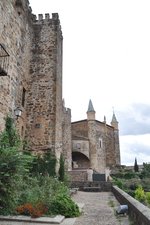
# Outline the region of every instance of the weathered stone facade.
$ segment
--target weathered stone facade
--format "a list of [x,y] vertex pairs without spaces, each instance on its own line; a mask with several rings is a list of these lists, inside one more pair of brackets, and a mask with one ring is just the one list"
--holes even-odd
[[16,122],[16,125],[22,138],[26,138],[32,151],[45,151],[49,150],[54,152],[58,160],[62,152],[65,155],[67,168],[71,169],[71,110],[64,107],[62,97],[62,57],[63,39],[58,13],[53,13],[51,18],[49,14],[39,15],[38,19],[32,14],[28,0],[2,0],[0,3],[0,42],[5,48],[9,54],[9,62],[8,75],[4,77],[0,77],[0,131],[4,130],[4,119],[8,113],[9,114],[14,117],[14,110],[18,107],[22,109],[22,114]]
[[120,155],[119,140],[119,136],[118,123],[114,113],[112,120],[111,125],[106,124],[106,120],[104,117],[104,122],[97,121],[95,118],[95,112],[91,100],[89,106],[87,113],[87,120],[78,121],[72,123],[72,134],[73,156],[73,161],[74,169],[85,169],[89,168],[89,167],[98,172],[104,174],[106,173],[106,169],[115,167],[116,165],[120,165]]

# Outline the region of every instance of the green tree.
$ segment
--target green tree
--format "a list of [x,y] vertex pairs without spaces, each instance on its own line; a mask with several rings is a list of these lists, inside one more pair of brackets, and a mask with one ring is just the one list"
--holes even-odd
[[139,177],[144,178],[150,178],[150,164],[148,163],[143,163],[143,168],[141,174],[141,176]]
[[61,153],[60,157],[60,161],[59,174],[59,180],[63,182],[65,179],[65,170],[64,159],[62,153]]
[[42,155],[42,154],[35,156],[34,155],[33,165],[30,172],[33,174],[31,175],[38,176],[40,174],[44,175],[45,177],[45,175],[54,176],[56,175],[55,171],[56,163],[56,158],[50,151],[49,149],[47,152]]
[[137,163],[137,159],[135,157],[134,170],[135,172],[139,172],[139,167]]
[[0,214],[6,214],[11,212],[14,208],[17,200],[18,194],[19,186],[23,179],[23,176],[28,173],[29,169],[29,165],[31,164],[32,159],[29,155],[24,154],[20,151],[21,147],[21,142],[19,137],[14,127],[12,118],[8,117],[7,116],[5,125],[5,129],[0,135],[0,207]]

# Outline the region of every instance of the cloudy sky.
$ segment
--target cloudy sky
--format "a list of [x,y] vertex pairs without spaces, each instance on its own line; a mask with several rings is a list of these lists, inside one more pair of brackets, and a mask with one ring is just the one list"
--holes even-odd
[[85,119],[89,100],[91,98],[96,114],[96,119],[102,121],[105,114],[108,123],[109,125],[112,117],[113,109],[119,122],[120,134],[121,164],[133,165],[136,157],[139,165],[145,162],[150,162],[150,94],[149,96],[150,84],[149,78],[150,70],[150,0],[54,0],[29,0],[34,14],[44,13],[53,13],[58,12],[60,19],[64,38],[63,43],[63,95],[66,107],[72,108],[72,121]]

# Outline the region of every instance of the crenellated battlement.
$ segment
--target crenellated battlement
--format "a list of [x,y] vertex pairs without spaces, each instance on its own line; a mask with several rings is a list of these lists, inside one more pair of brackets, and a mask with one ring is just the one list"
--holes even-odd
[[50,14],[48,13],[44,13],[46,14],[38,14],[38,18],[36,15],[33,15],[33,21],[40,24],[43,23],[48,22],[53,24],[58,25],[60,24],[59,15],[58,13],[54,13]]
[[64,107],[64,114],[69,116],[70,118],[71,116],[71,109],[66,107]]

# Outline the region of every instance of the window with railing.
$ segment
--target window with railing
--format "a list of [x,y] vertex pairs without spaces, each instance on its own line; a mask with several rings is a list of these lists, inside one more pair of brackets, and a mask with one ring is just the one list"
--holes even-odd
[[0,76],[7,76],[8,72],[9,59],[9,55],[8,52],[7,52],[2,44],[0,44]]

